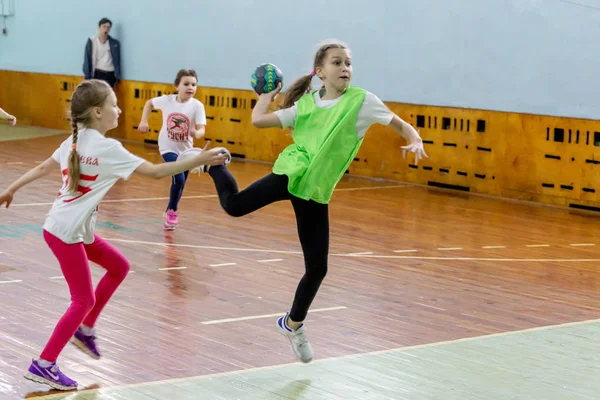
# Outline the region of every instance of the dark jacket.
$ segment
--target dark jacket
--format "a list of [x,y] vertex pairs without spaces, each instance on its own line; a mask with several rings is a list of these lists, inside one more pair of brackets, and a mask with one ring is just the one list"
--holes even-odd
[[[84,56],[83,71],[85,79],[92,79],[94,75],[95,66],[93,64],[93,44],[92,40],[96,40],[96,36],[88,38],[86,45]],[[117,81],[121,80],[121,73],[120,42],[109,35],[108,38],[110,51],[114,67],[114,71],[115,75]]]

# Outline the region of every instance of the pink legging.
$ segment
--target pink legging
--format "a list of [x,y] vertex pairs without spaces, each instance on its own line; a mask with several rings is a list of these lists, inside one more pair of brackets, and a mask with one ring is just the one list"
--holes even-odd
[[[93,327],[100,313],[129,271],[129,262],[119,251],[103,239],[96,235],[93,243],[88,245],[81,243],[67,244],[48,232],[44,230],[43,235],[48,245],[58,260],[71,294],[71,304],[56,326],[49,340],[40,357],[48,362],[55,362],[60,353],[82,323],[89,327]],[[94,293],[88,260],[98,264],[107,271],[100,281]]]

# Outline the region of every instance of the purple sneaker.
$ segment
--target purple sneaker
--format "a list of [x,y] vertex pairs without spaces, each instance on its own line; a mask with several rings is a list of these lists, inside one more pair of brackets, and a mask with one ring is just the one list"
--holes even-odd
[[70,341],[72,343],[80,349],[91,357],[95,359],[100,359],[100,354],[96,346],[95,341],[96,337],[93,335],[84,335],[80,327],[78,329]]
[[56,363],[54,363],[48,367],[44,368],[39,365],[37,360],[33,359],[28,371],[24,376],[25,378],[38,383],[44,383],[55,389],[62,390],[72,390],[77,389],[77,382],[69,378],[60,371]]

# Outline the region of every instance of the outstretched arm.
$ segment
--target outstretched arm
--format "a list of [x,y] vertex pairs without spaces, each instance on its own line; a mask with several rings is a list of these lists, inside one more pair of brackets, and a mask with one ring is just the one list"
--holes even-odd
[[209,149],[209,142],[207,142],[201,153],[194,157],[185,160],[181,160],[174,162],[155,164],[147,161],[139,165],[139,166],[134,172],[141,175],[157,179],[172,176],[185,171],[191,170],[202,165],[223,165],[229,157],[224,148],[220,147]]
[[6,112],[1,108],[0,109],[0,118],[5,119],[7,119],[12,126],[14,126],[15,125],[17,120],[15,119],[17,118],[10,114],[9,114]]
[[13,199],[14,194],[22,187],[46,175],[55,170],[60,165],[51,157],[42,163],[29,171],[23,175],[9,186],[0,196],[0,206],[6,203],[6,208],[8,208]]
[[418,161],[424,157],[429,158],[425,152],[423,147],[423,143],[422,139],[414,127],[394,114],[393,118],[389,125],[391,127],[398,133],[407,140],[409,144],[406,146],[402,146],[403,152],[403,157],[405,158],[407,152],[415,152],[415,164],[418,164]]

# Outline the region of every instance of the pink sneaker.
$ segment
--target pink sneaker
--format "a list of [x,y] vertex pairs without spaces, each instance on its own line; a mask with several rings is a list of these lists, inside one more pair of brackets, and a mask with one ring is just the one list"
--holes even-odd
[[178,212],[176,211],[171,210],[167,210],[164,215],[163,220],[164,218],[164,229],[167,230],[174,230],[176,227],[178,223]]

